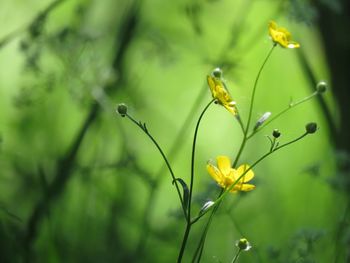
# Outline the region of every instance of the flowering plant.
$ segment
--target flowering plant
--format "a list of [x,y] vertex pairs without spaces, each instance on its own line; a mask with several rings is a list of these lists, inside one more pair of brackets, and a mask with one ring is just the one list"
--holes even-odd
[[[239,113],[239,103],[233,100],[223,76],[223,71],[219,68],[215,68],[207,77],[207,81],[212,97],[212,98],[204,108],[199,117],[194,131],[194,135],[191,158],[191,172],[188,181],[182,178],[176,177],[167,158],[162,149],[150,133],[145,123],[136,120],[129,114],[125,104],[119,104],[117,110],[120,115],[129,119],[139,127],[148,136],[158,149],[167,166],[179,198],[185,222],[185,229],[177,260],[178,263],[183,261],[192,227],[207,214],[210,214],[204,227],[195,251],[192,258],[192,262],[200,262],[204,247],[208,230],[212,221],[212,218],[228,193],[250,192],[256,188],[255,184],[249,182],[254,179],[255,174],[252,169],[270,155],[302,139],[308,135],[316,132],[317,128],[316,123],[310,123],[306,124],[304,132],[292,140],[285,142],[280,141],[281,132],[275,128],[268,137],[270,145],[265,154],[256,160],[251,162],[250,165],[244,164],[237,166],[248,141],[265,127],[288,111],[297,106],[324,92],[325,88],[318,88],[315,92],[308,96],[292,103],[285,109],[274,115],[270,112],[264,113],[256,122],[252,129],[252,115],[256,92],[260,76],[266,64],[277,45],[277,44],[284,48],[299,48],[300,44],[291,40],[291,35],[287,29],[280,27],[272,20],[268,26],[268,31],[273,44],[261,66],[255,79],[250,98],[250,102],[247,119],[244,124]],[[195,212],[192,206],[195,174],[195,159],[197,136],[201,121],[206,112],[213,103],[215,103],[223,107],[233,115],[242,129],[242,140],[237,153],[233,161],[227,156],[221,155],[216,157],[216,164],[209,160],[206,167],[209,174],[221,189],[220,193],[217,198],[206,202],[199,211]],[[246,238],[241,238],[237,243],[238,251],[234,256],[232,262],[236,261],[241,251],[247,251],[252,247]]]

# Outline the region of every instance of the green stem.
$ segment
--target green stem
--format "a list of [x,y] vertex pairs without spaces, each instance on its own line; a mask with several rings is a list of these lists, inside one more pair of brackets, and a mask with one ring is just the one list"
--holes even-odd
[[191,224],[187,222],[185,232],[183,238],[183,239],[180,250],[178,257],[177,262],[178,263],[182,262],[182,258],[186,247],[187,242],[191,228],[192,225]]
[[205,107],[201,113],[196,125],[194,135],[191,158],[191,175],[190,182],[189,197],[187,211],[186,223],[186,227],[182,242],[177,261],[179,263],[183,260],[182,259],[186,246],[190,232],[192,224],[191,221],[191,207],[193,191],[194,177],[194,169],[195,155],[196,141],[200,123],[202,119],[202,118],[209,107],[215,100],[216,99],[212,99]]
[[237,108],[237,113],[236,118],[240,126],[243,133],[243,135],[245,131],[244,126],[239,114],[238,110]]
[[187,218],[187,213],[185,205],[183,199],[181,195],[180,189],[176,180],[176,178],[170,165],[169,161],[168,161],[166,156],[161,148],[157,142],[153,137],[148,131],[145,124],[143,125],[139,122],[136,121],[133,117],[128,114],[125,115],[142,130],[151,140],[159,151],[163,158],[171,175],[172,179],[172,180],[174,183],[180,200],[184,214],[185,218]]
[[272,140],[268,137],[270,139],[271,143],[270,152],[272,152],[275,147],[276,143],[276,139],[275,136]]
[[[246,129],[244,126],[238,114],[237,119],[242,129],[243,133],[244,133],[242,142],[238,153],[233,164],[233,168],[234,167],[236,166],[245,146],[247,139],[247,137],[251,120],[252,113],[256,90],[258,81],[260,77],[262,71],[273,51],[276,45],[273,45],[266,57],[261,67],[260,68],[256,78],[255,81],[252,93],[249,112]],[[202,252],[206,237],[206,234],[208,230],[211,223],[212,218],[218,208],[219,204],[217,204],[211,214],[201,238],[199,245],[197,249],[194,257],[193,259],[194,261],[197,256],[199,252],[198,261],[196,262],[200,262],[200,257],[201,259]],[[197,216],[194,220],[191,221],[191,223],[194,223],[198,221],[206,212],[206,211],[201,215]],[[222,199],[222,195],[221,193],[218,199]],[[190,213],[188,213],[188,216],[190,216]],[[236,183],[239,181],[238,179]]]
[[[201,237],[194,255],[192,259],[192,263],[196,262],[198,263],[200,262],[204,246],[207,234],[213,218],[218,209],[220,205],[220,202],[211,212],[210,216],[208,220],[202,233]],[[220,194],[219,192],[218,198],[223,194],[224,190],[225,189],[221,189]],[[198,221],[199,217],[200,218],[202,217],[200,216],[196,219],[198,220],[193,220],[191,223],[193,224]],[[197,262],[196,260],[197,258]]]
[[261,73],[267,62],[273,51],[276,46],[276,44],[274,44],[268,53],[259,70],[255,80],[252,92],[250,103],[248,118],[247,122],[246,127],[244,130],[244,136],[242,140],[242,142],[237,155],[233,164],[233,167],[237,167],[236,166],[240,157],[242,153],[244,148],[247,141],[247,137],[249,129],[251,123],[253,108],[255,97],[257,86],[258,81],[260,77]]
[[218,209],[219,205],[214,209],[213,209],[203,231],[199,242],[194,255],[191,262],[194,263],[199,263],[201,259],[203,252],[204,247],[207,234],[212,221],[215,214]]
[[232,260],[231,263],[235,263],[239,256],[242,250],[240,249],[239,249],[235,256]]
[[193,191],[194,177],[194,172],[195,152],[197,136],[200,123],[202,119],[202,118],[209,107],[215,100],[216,99],[212,99],[206,106],[201,113],[196,125],[195,129],[193,142],[192,146],[191,163],[191,176],[190,181],[189,200],[187,218],[189,220],[187,220],[190,224],[191,208],[191,204]]
[[248,140],[265,127],[275,120],[288,111],[293,108],[311,99],[315,96],[320,94],[317,90],[310,95],[296,102],[290,104],[288,107],[277,114],[264,123],[265,124],[252,132],[247,136],[247,140]]

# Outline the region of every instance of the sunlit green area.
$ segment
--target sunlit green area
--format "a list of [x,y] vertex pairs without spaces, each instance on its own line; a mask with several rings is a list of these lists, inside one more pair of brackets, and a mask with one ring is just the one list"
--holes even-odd
[[[317,131],[271,154],[253,168],[255,176],[251,182],[257,188],[248,192],[227,193],[212,218],[209,211],[193,224],[184,251],[182,262],[232,262],[239,249],[236,245],[237,239],[246,238],[253,248],[241,252],[236,262],[347,262],[349,255],[350,230],[349,226],[350,146],[348,135],[348,77],[343,62],[348,58],[349,36],[343,29],[347,25],[346,1],[309,1],[183,0],[177,1],[79,0],[1,1],[0,9],[0,262],[177,262],[186,227],[182,206],[171,175],[158,149],[142,129],[116,111],[118,103],[126,103],[128,114],[147,128],[166,156],[174,173],[186,186],[179,184],[181,196],[190,185],[192,144],[197,121],[204,108],[213,98],[206,79],[216,67],[221,67],[229,92],[235,102],[244,127],[249,117],[253,88],[259,70],[274,44],[268,33],[268,24],[272,20],[291,31],[293,40],[300,43],[300,49],[288,49],[276,44],[258,79],[251,117],[251,130],[264,113],[271,112],[270,120],[285,110],[284,114],[262,127],[246,142],[244,150],[239,153],[244,135],[237,119],[219,103],[210,105],[200,122],[196,144],[191,217],[196,218],[207,201],[215,201],[221,190],[206,169],[208,161],[224,155],[234,160],[239,155],[238,165],[251,164],[270,151],[274,128],[280,131],[277,147],[292,141],[305,133],[305,124],[317,122]],[[210,223],[199,259],[193,260],[208,220]],[[317,84],[321,81],[328,83],[326,93],[317,93]],[[325,32],[339,37],[325,37]]]

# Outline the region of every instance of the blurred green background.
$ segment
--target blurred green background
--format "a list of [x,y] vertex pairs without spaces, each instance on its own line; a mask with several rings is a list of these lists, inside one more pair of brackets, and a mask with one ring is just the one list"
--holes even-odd
[[[177,177],[189,182],[191,146],[194,128],[201,110],[212,99],[205,78],[216,67],[222,67],[231,93],[238,105],[243,119],[247,118],[251,92],[257,72],[272,44],[266,26],[271,19],[288,28],[302,47],[296,51],[277,47],[265,68],[259,82],[252,120],[257,120],[266,110],[276,114],[294,101],[312,94],[319,80],[326,80],[330,85],[327,93],[295,108],[256,135],[248,144],[241,163],[252,163],[269,149],[267,137],[275,127],[282,131],[281,142],[286,142],[302,134],[306,123],[316,121],[319,127],[317,133],[273,155],[254,169],[256,190],[248,193],[228,196],[214,219],[205,245],[202,262],[231,262],[236,250],[235,241],[245,236],[254,248],[240,256],[239,262],[348,262],[350,241],[349,216],[350,160],[348,89],[349,78],[348,69],[350,41],[348,1],[313,1],[291,0],[287,1],[211,0],[176,1],[80,0],[62,1],[17,0],[0,3],[0,262],[176,262],[185,225],[176,192],[159,153],[141,130],[115,112],[117,103],[125,102],[136,119],[146,123],[149,130],[167,154]],[[242,137],[240,128],[229,113],[219,106],[212,106],[203,119],[198,137],[194,194],[194,209],[198,211],[207,200],[213,200],[219,190],[205,170],[206,161],[220,155],[236,156]],[[190,262],[203,226],[208,218],[204,217],[193,229],[183,262]]]

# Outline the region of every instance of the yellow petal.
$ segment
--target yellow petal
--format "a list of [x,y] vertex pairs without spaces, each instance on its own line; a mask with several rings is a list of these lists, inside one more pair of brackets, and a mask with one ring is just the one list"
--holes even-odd
[[277,25],[274,21],[270,21],[268,29],[269,30],[269,34],[273,41],[275,41],[275,37],[277,32]]
[[282,47],[287,48],[298,48],[300,47],[299,43],[292,41],[291,40],[292,37],[291,34],[286,28],[280,27],[277,26],[276,22],[272,21],[270,21],[268,26],[269,34],[274,42],[280,44]]
[[222,186],[225,188],[227,188],[231,186],[235,181],[235,179],[233,175],[234,171],[235,170],[231,168],[230,171],[231,172],[227,175],[223,175],[223,179]]
[[277,29],[277,25],[275,21],[271,20],[269,23],[269,30],[273,30]]
[[222,105],[228,110],[228,111],[234,115],[238,114],[237,113],[237,109],[234,102],[231,103]]
[[235,185],[230,191],[231,193],[235,193],[239,191],[243,191],[246,192],[251,191],[255,189],[255,185],[249,184],[237,184],[239,185]]
[[207,78],[208,85],[211,91],[213,97],[216,98],[216,91],[215,87],[216,85],[214,79],[214,77],[208,75]]
[[288,43],[288,48],[299,48],[300,46],[301,45],[297,42],[291,41]]
[[235,194],[239,191],[237,190],[233,188],[233,189],[230,190],[230,194],[231,193]]
[[255,185],[249,184],[242,184],[240,188],[240,191],[253,191],[251,190],[255,189]]
[[208,172],[215,181],[220,184],[222,181],[222,176],[220,172],[217,167],[216,167],[210,163],[208,162],[206,167]]
[[229,158],[230,157],[224,156],[218,156],[217,159],[217,164],[220,171],[224,176],[229,176],[232,168],[231,167],[231,162]]
[[277,29],[278,32],[284,35],[286,40],[289,41],[291,38],[291,33],[285,28],[281,27]]
[[212,94],[212,97],[217,100],[218,103],[223,106],[230,112],[234,115],[238,114],[237,113],[236,104],[237,103],[232,100],[232,98],[227,89],[225,83],[223,79],[216,78],[215,76],[209,75],[208,74],[207,79],[208,85]]
[[220,182],[218,184],[221,188],[226,189],[227,187],[224,181]]
[[229,93],[225,87],[226,86],[222,83],[220,83],[220,84],[216,86],[217,96],[218,98],[222,104],[229,103],[233,100],[232,99]]
[[240,166],[239,166],[237,170],[236,169],[237,173],[237,178],[241,176],[245,171],[247,171],[241,180],[239,181],[242,182],[247,182],[251,180],[254,176],[254,172],[250,169],[248,172],[247,170],[249,169],[249,165],[245,164],[244,164]]

